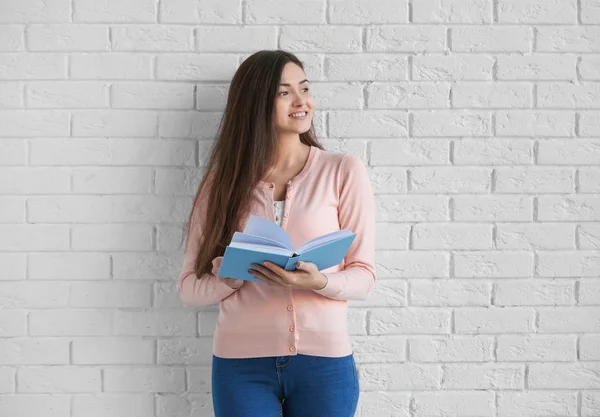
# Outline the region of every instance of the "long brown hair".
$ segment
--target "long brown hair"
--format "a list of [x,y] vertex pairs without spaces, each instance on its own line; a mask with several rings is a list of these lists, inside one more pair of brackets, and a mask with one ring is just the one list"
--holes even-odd
[[[187,244],[189,244],[190,232],[197,221],[203,225],[195,265],[195,270],[198,277],[212,271],[212,259],[223,255],[225,248],[247,214],[254,190],[277,155],[278,141],[274,120],[274,104],[281,80],[281,75],[285,64],[292,62],[304,69],[302,62],[294,55],[288,52],[279,50],[264,50],[255,53],[242,62],[232,79],[224,112],[205,172],[197,192],[187,224]],[[323,149],[316,138],[313,123],[308,131],[299,135],[302,143]],[[199,210],[200,205],[205,209]]]

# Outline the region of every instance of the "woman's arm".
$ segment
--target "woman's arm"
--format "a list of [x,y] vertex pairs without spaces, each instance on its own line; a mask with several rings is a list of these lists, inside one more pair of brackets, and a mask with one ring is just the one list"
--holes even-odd
[[376,280],[375,267],[375,203],[370,179],[364,163],[360,158],[351,154],[346,154],[341,163],[338,184],[340,192],[338,214],[341,229],[347,229],[358,234],[345,257],[344,270],[336,272],[322,273],[327,277],[328,281],[325,287],[314,291],[330,299],[343,300],[362,300],[366,299]]

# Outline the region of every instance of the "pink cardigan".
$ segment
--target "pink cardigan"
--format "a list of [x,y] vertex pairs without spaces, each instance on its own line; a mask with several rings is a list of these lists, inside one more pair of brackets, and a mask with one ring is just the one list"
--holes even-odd
[[[347,300],[365,300],[376,280],[374,263],[375,233],[374,198],[367,170],[361,159],[353,155],[321,150],[311,146],[308,159],[302,171],[288,183],[282,227],[287,231],[296,247],[313,238],[340,229],[347,229],[358,233],[342,264],[322,271],[328,278],[328,285],[322,290],[291,290],[248,281],[238,290],[231,289],[211,273],[197,277],[193,270],[201,225],[191,231],[180,276],[178,288],[181,299],[186,305],[199,306],[219,303],[220,311],[214,336],[213,354],[225,358],[239,358],[281,356],[300,354],[333,357],[339,357],[351,354],[352,350],[348,335],[347,312]],[[257,186],[250,213],[275,221],[273,184],[263,181]]]

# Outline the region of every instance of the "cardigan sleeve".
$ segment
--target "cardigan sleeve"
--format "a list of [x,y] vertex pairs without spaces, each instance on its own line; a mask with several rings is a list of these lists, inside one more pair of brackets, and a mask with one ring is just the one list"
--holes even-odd
[[342,300],[363,300],[367,298],[376,280],[375,267],[375,203],[370,179],[365,165],[361,159],[351,154],[346,154],[340,164],[338,217],[341,229],[347,229],[357,234],[344,259],[344,269],[337,272],[324,273],[328,280],[326,287],[314,291],[330,299]]
[[199,203],[195,209],[194,217],[195,221],[191,225],[186,241],[186,245],[183,262],[179,277],[178,286],[178,291],[181,299],[185,305],[192,306],[204,306],[218,303],[229,296],[233,294],[236,290],[229,287],[214,275],[209,273],[202,275],[198,277],[195,272],[195,263],[206,215],[206,199],[200,199]]

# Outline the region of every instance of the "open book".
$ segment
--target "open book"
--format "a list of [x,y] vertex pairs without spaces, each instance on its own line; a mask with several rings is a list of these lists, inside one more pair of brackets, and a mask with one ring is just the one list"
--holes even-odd
[[248,271],[253,263],[261,264],[266,260],[287,270],[294,270],[297,262],[301,261],[313,263],[321,270],[340,264],[356,236],[353,232],[344,229],[314,238],[295,249],[290,237],[284,229],[272,221],[256,216],[251,216],[245,227],[243,232],[235,232],[231,242],[226,248],[223,260],[218,273],[219,276],[258,282],[263,282],[253,277]]

